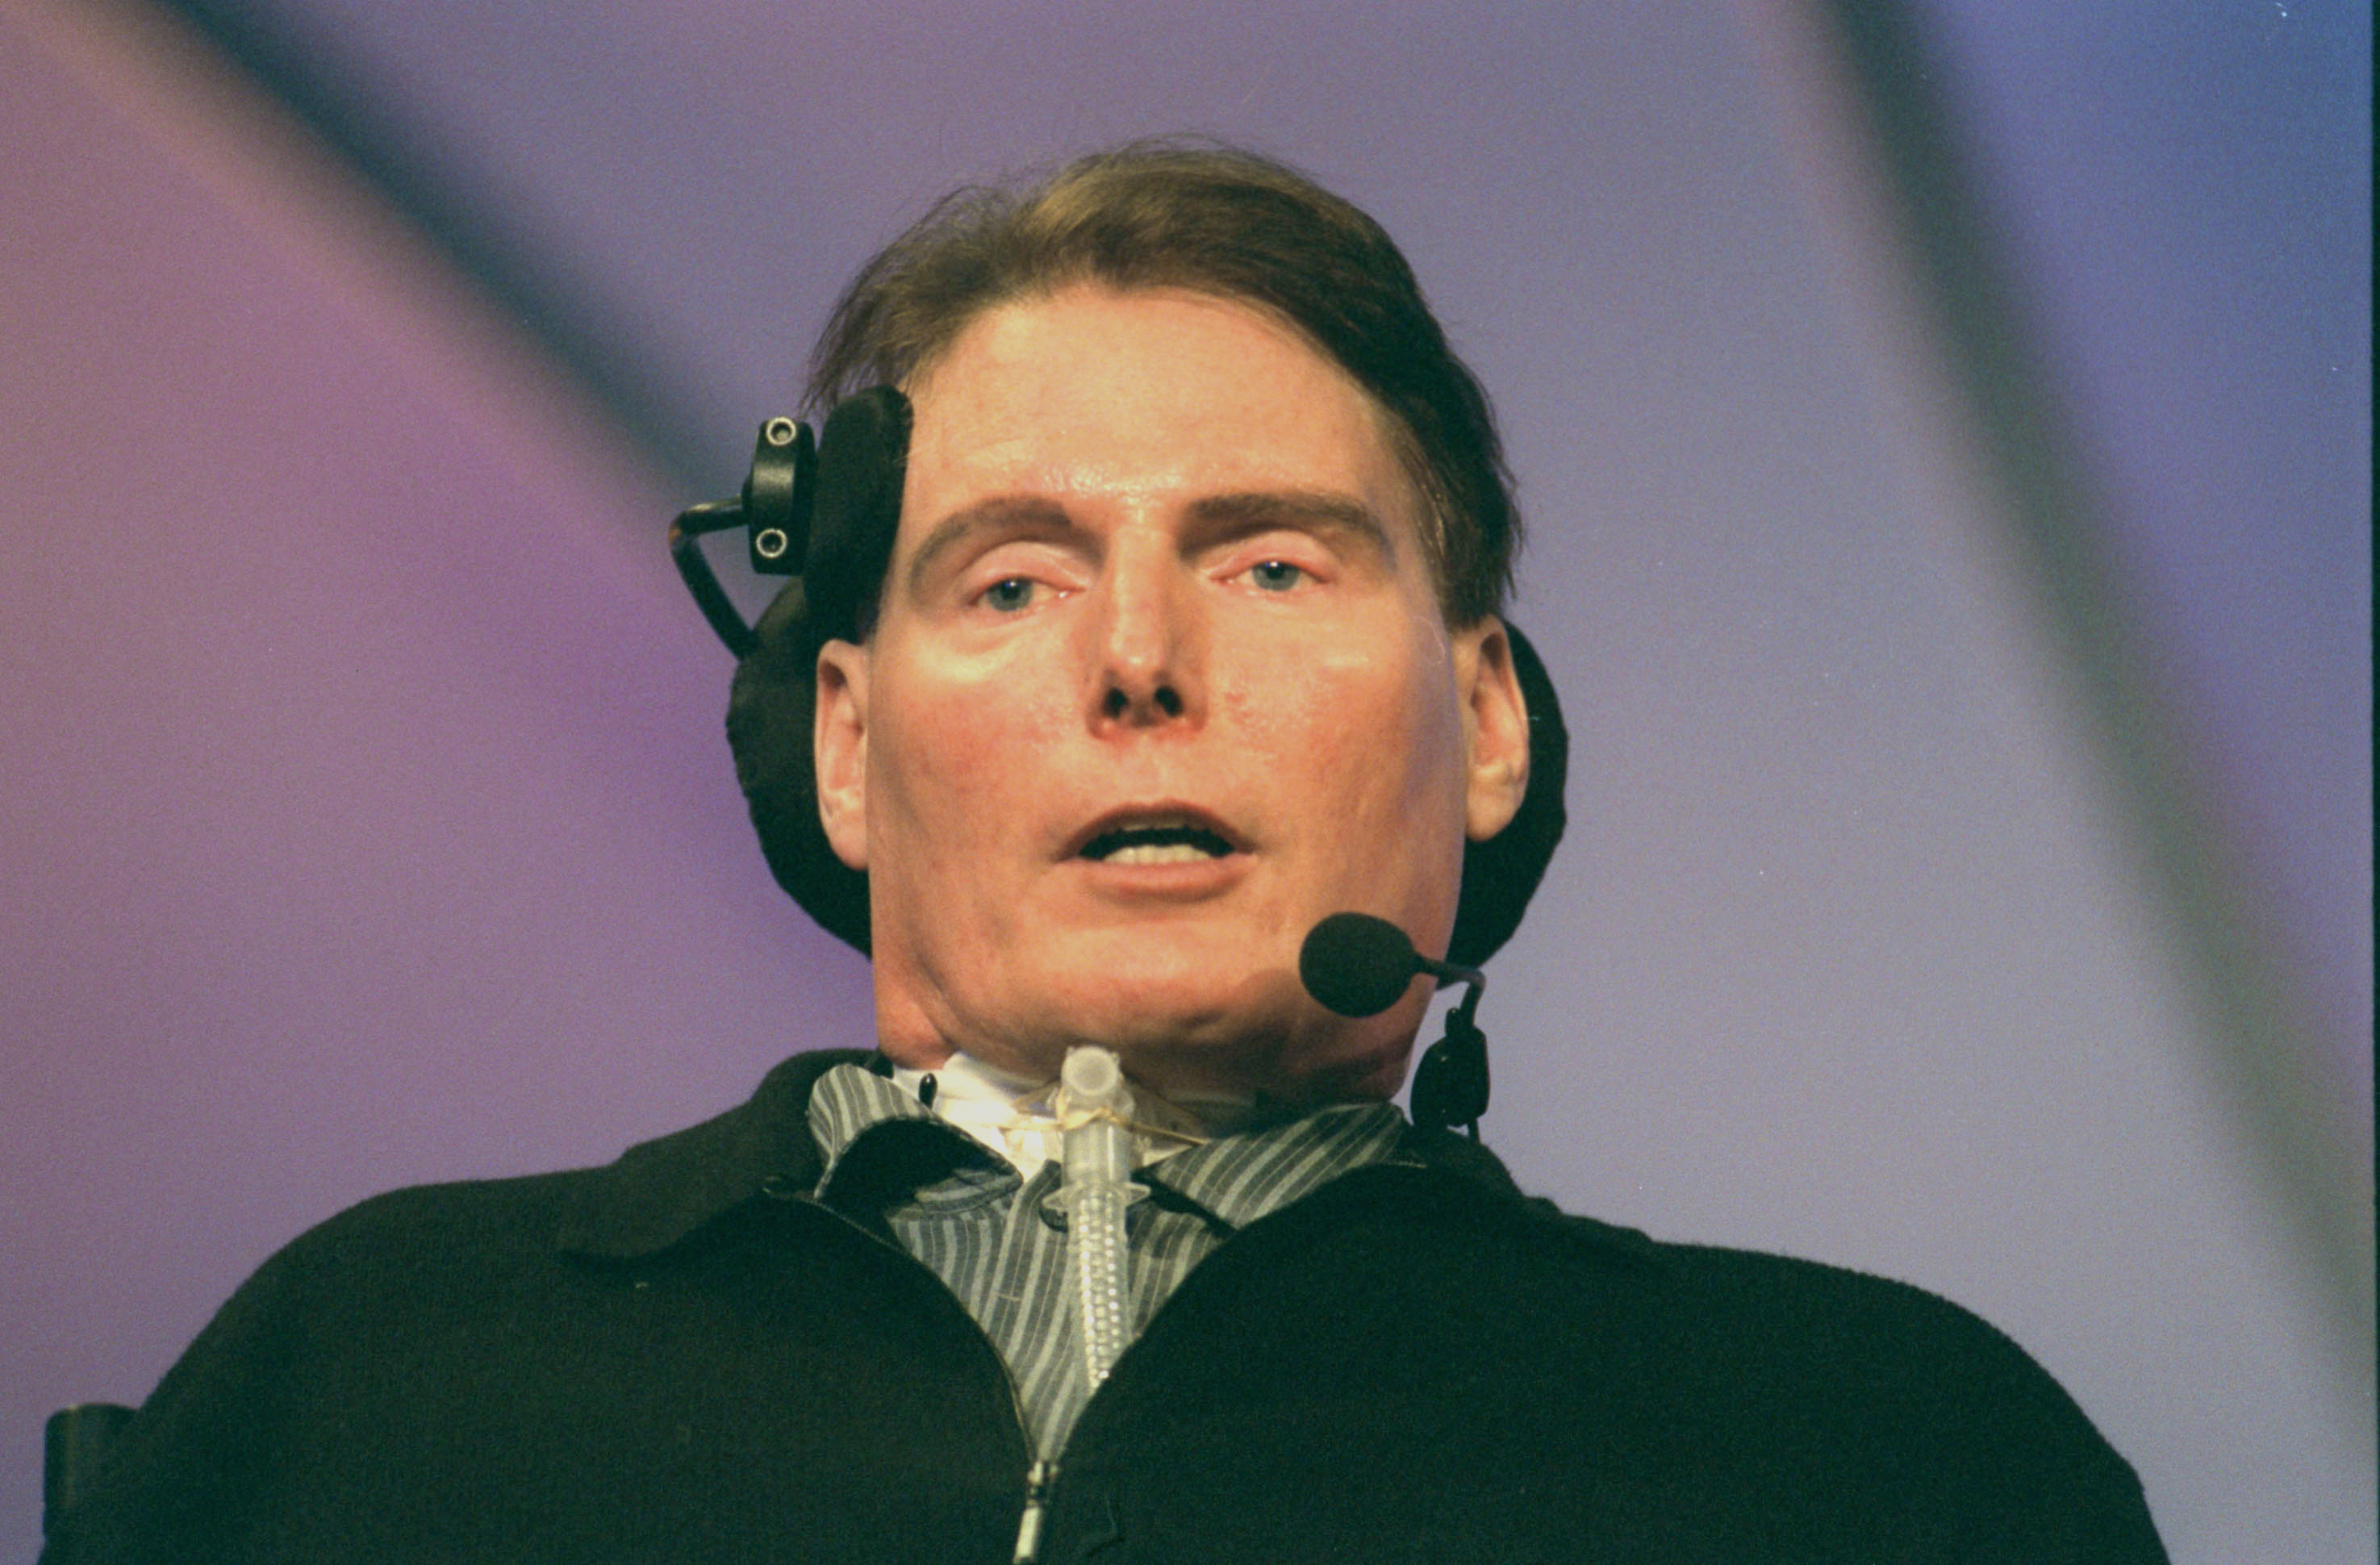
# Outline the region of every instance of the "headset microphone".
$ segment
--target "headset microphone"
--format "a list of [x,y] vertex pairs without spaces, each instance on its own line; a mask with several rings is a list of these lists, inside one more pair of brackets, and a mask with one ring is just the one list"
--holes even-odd
[[1477,1122],[1488,1107],[1489,1086],[1485,1037],[1473,1018],[1486,981],[1479,970],[1420,956],[1403,930],[1386,919],[1351,912],[1331,915],[1314,926],[1302,944],[1299,962],[1300,979],[1311,996],[1332,1013],[1354,1019],[1376,1014],[1398,1001],[1416,976],[1427,972],[1443,982],[1461,981],[1467,985],[1466,995],[1448,1015],[1446,1035],[1425,1052],[1414,1074],[1410,1113],[1416,1126],[1439,1130],[1463,1124],[1474,1142],[1478,1140]]
[[1313,928],[1302,945],[1299,964],[1301,981],[1313,998],[1336,1014],[1356,1019],[1376,1014],[1396,1002],[1422,969],[1420,958],[1404,932],[1389,920],[1356,913],[1339,913],[1323,919]]

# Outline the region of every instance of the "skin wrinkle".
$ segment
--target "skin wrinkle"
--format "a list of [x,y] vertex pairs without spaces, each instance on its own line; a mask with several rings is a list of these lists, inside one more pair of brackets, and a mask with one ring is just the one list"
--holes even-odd
[[[822,817],[838,855],[870,873],[880,1042],[896,1061],[930,1069],[957,1047],[1019,1075],[1050,1074],[1070,1043],[1104,1042],[1159,1089],[1242,1090],[1291,1100],[1389,1095],[1400,1083],[1427,989],[1365,1023],[1330,1017],[1305,997],[1294,974],[1295,949],[1315,919],[1350,906],[1396,918],[1426,950],[1442,950],[1452,921],[1464,836],[1500,830],[1525,785],[1525,723],[1498,621],[1449,631],[1420,534],[1421,503],[1366,393],[1295,333],[1261,312],[1198,293],[1085,288],[986,311],[912,393],[917,417],[890,590],[868,646],[832,643],[821,656],[818,742]],[[1194,865],[1125,867],[1072,857],[1090,823],[1123,806],[1203,812],[1249,851]]]

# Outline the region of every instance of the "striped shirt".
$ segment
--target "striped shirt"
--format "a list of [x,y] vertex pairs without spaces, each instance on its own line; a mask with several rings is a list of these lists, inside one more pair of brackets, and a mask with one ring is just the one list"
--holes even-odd
[[[856,1065],[841,1065],[820,1076],[809,1098],[808,1122],[828,1163],[817,1193],[822,1202],[865,1226],[885,1232],[940,1277],[990,1339],[1007,1366],[1034,1449],[1050,1459],[1059,1454],[1088,1396],[1071,1306],[1063,1214],[1047,1203],[1062,1183],[1059,1165],[1046,1162],[1029,1177],[964,1133],[941,1122],[907,1089]],[[1392,1158],[1405,1122],[1391,1103],[1329,1105],[1299,1119],[1215,1138],[1140,1168],[1135,1176],[1150,1193],[1132,1207],[1127,1225],[1131,1329],[1135,1336],[1196,1264],[1234,1231],[1353,1169]]]

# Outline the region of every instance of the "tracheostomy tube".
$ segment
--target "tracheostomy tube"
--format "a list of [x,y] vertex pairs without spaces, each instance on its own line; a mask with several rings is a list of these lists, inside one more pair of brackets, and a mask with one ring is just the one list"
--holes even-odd
[[1056,1106],[1062,1134],[1062,1189],[1059,1197],[1066,1216],[1073,1300],[1087,1392],[1098,1388],[1127,1344],[1131,1332],[1126,1215],[1129,1205],[1147,1192],[1132,1182],[1133,1134],[1129,1126],[1135,1102],[1115,1055],[1100,1046],[1071,1048],[1062,1066]]

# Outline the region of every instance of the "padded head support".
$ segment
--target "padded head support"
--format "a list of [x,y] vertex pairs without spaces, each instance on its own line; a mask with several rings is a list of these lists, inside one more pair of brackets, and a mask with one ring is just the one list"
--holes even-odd
[[[812,751],[818,650],[829,638],[859,639],[870,627],[897,528],[910,429],[910,405],[898,389],[880,385],[835,406],[819,436],[815,506],[801,569],[758,622],[751,649],[740,659],[732,685],[726,723],[736,769],[767,862],[778,881],[820,925],[866,954],[869,950],[868,880],[835,857],[820,821]],[[1447,960],[1463,966],[1481,966],[1515,930],[1564,830],[1568,738],[1552,685],[1539,659],[1519,630],[1507,625],[1512,653],[1529,719],[1532,773],[1516,818],[1495,839],[1466,844],[1459,906]]]
[[879,385],[838,404],[829,415],[820,434],[815,507],[803,577],[808,588],[808,617],[820,629],[818,643],[832,638],[857,640],[872,628],[876,601],[891,557],[902,499],[911,427],[911,406],[906,397],[894,387]]

